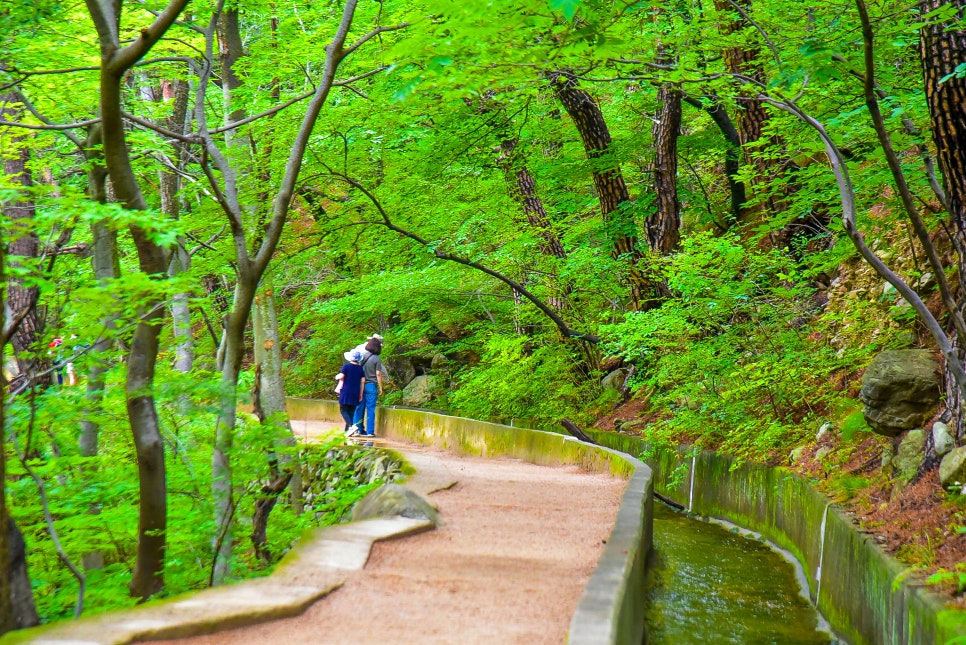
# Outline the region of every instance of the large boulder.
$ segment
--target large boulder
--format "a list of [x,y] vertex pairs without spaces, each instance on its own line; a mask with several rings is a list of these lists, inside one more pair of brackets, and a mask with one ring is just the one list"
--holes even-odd
[[621,368],[613,371],[606,375],[601,381],[601,386],[605,389],[609,389],[620,390],[623,386],[628,374],[628,368]]
[[387,484],[372,491],[355,505],[352,514],[353,521],[382,517],[391,517],[400,516],[412,519],[423,519],[431,521],[436,526],[440,525],[438,511],[427,501],[412,490],[404,486],[396,484]]
[[880,353],[868,367],[863,378],[860,398],[864,404],[863,413],[868,424],[876,433],[893,438],[907,430],[922,426],[931,415],[939,401],[941,386],[937,364],[928,350],[887,350]]
[[403,390],[402,395],[402,404],[406,406],[417,407],[423,406],[432,399],[438,387],[438,378],[432,375],[424,375],[415,377]]
[[940,463],[939,472],[941,483],[944,489],[948,490],[952,487],[961,488],[966,482],[966,447],[956,447],[944,457]]

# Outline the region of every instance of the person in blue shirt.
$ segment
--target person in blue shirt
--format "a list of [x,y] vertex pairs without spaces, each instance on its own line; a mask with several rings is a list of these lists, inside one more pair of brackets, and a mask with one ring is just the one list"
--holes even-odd
[[343,354],[346,362],[339,373],[343,375],[341,391],[339,393],[339,402],[340,412],[345,422],[345,432],[348,437],[356,433],[357,427],[353,425],[354,416],[357,408],[363,400],[365,377],[363,367],[359,364],[362,359],[361,353],[355,349]]

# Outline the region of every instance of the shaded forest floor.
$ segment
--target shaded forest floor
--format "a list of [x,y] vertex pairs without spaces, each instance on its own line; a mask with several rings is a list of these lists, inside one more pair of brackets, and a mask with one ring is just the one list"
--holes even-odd
[[[959,576],[966,577],[966,533],[957,532],[956,528],[966,526],[966,501],[963,497],[951,498],[941,487],[937,468],[929,471],[915,483],[897,488],[894,478],[881,467],[882,444],[880,438],[870,434],[853,446],[843,446],[839,437],[832,432],[821,440],[806,448],[800,460],[790,466],[792,470],[814,481],[819,489],[854,518],[855,523],[885,550],[910,568],[909,574],[922,581],[939,572],[959,572],[930,587],[958,607],[966,610],[966,598],[957,587]],[[595,429],[614,431],[615,421],[644,418],[645,401],[632,400],[592,424]],[[839,454],[845,449],[851,448],[844,463],[832,463],[814,457],[823,446]]]

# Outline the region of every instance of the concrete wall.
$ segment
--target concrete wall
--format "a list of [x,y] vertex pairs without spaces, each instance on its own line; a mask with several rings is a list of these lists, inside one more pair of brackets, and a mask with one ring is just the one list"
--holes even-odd
[[[582,645],[640,644],[643,640],[643,620],[644,570],[652,542],[652,470],[639,461],[621,452],[582,443],[568,436],[534,430],[523,429],[410,409],[379,408],[377,415],[377,434],[389,438],[435,446],[461,454],[516,458],[542,465],[578,465],[590,471],[610,473],[628,479],[615,525],[596,569],[586,587],[570,625],[569,642]],[[329,401],[289,398],[288,411],[293,420],[323,420],[342,423],[337,404]]]
[[[724,519],[759,532],[795,555],[807,573],[811,596],[837,633],[853,645],[936,644],[966,643],[966,612],[945,609],[939,597],[903,579],[903,566],[884,553],[876,544],[804,479],[787,470],[748,463],[737,465],[732,458],[706,452],[690,457],[679,451],[656,449],[637,438],[609,433],[594,433],[594,437],[603,444],[632,455],[642,455],[654,471],[654,488],[699,514]],[[679,466],[685,470],[673,476]]]

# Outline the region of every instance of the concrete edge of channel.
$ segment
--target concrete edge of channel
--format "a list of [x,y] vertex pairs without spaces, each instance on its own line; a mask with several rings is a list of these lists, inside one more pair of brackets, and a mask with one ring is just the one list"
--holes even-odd
[[3,643],[29,643],[33,645],[125,645],[136,642],[191,637],[300,615],[313,603],[341,586],[354,571],[364,568],[374,542],[404,537],[433,529],[432,521],[395,517],[372,519],[309,530],[282,560],[270,576],[183,594],[130,609],[110,612],[74,621],[63,621],[28,630],[12,632],[2,639]]
[[[581,442],[571,436],[531,429],[519,428],[414,409],[380,407],[376,427],[379,436],[433,446],[464,454],[513,457],[541,465],[578,465],[590,471],[610,473],[628,480],[618,511],[617,518],[597,566],[586,586],[570,623],[567,643],[578,645],[638,644],[644,640],[643,616],[640,608],[643,601],[646,563],[653,543],[653,475],[649,466],[625,453],[602,446]],[[338,403],[321,400],[288,398],[288,411],[293,420],[339,421]]]

